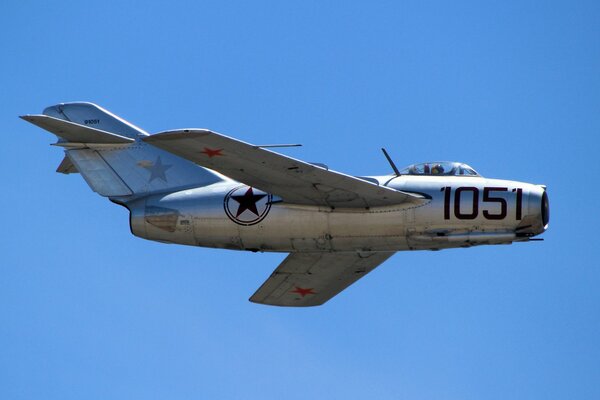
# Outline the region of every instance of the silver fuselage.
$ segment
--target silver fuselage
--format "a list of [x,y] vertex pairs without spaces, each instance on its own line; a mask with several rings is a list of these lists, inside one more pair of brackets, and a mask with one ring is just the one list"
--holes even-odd
[[369,209],[339,208],[287,204],[269,196],[268,209],[258,222],[251,224],[236,223],[227,212],[227,195],[244,184],[229,180],[202,187],[148,196],[124,203],[131,212],[130,220],[132,233],[140,237],[161,242],[240,250],[281,252],[348,251],[393,251],[427,249],[433,250],[487,244],[508,244],[514,241],[526,241],[545,230],[548,222],[548,200],[543,186],[514,181],[458,176],[418,176],[404,175],[399,177],[389,176],[372,177],[382,184],[402,191],[422,194],[429,199],[419,206],[407,204]]

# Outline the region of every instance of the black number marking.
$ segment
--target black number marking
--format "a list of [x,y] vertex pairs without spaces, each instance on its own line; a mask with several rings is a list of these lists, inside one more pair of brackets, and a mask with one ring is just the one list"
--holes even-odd
[[522,203],[523,191],[522,187],[517,189],[516,202],[516,219],[521,221],[522,217]]
[[[454,213],[456,218],[469,220],[477,218],[478,213],[479,197],[479,192],[478,188],[474,187],[460,187],[455,190],[454,207]],[[462,213],[460,207],[461,209],[461,197],[462,193],[468,191],[472,192],[472,208],[471,213]]]
[[451,197],[450,199],[451,193],[451,187],[444,187],[440,190],[445,191],[444,198],[444,219],[449,221],[450,217],[450,203]]
[[489,192],[496,191],[504,192],[509,189],[502,187],[485,187],[483,194],[483,202],[494,203],[500,203],[500,214],[493,214],[486,210],[483,211],[483,215],[486,219],[493,220],[501,220],[507,217],[507,203],[505,199],[500,197],[491,197]]
[[[466,220],[476,219],[479,214],[479,189],[475,187],[459,187],[455,189],[454,200],[454,208],[453,206],[454,215],[457,219]],[[482,203],[493,203],[501,205],[499,213],[493,213],[486,209],[482,210],[483,217],[489,220],[501,220],[507,218],[508,210],[507,200],[502,197],[492,196],[494,192],[507,192],[509,188],[503,187],[484,187]],[[444,194],[444,219],[449,221],[452,198],[451,193],[453,188],[449,187],[442,187],[441,190]],[[521,220],[522,216],[523,188],[511,189],[514,194],[516,191],[516,219]],[[461,208],[461,199],[464,192],[471,192],[472,196],[472,207],[470,212],[464,212]]]

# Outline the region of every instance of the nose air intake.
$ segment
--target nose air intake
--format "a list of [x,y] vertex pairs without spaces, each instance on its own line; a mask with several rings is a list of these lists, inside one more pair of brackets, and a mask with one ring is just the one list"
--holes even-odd
[[549,209],[549,203],[548,196],[546,192],[546,190],[544,190],[541,201],[541,209],[542,223],[544,227],[544,229],[547,229],[549,221],[550,214]]
[[549,202],[545,185],[536,185],[530,184],[527,189],[528,207],[521,220],[520,224],[516,229],[517,235],[521,237],[528,237],[528,238],[539,235],[546,231],[549,221]]

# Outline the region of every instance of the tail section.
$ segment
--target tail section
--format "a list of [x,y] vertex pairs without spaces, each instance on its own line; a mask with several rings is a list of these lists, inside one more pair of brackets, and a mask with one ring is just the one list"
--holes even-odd
[[21,117],[59,136],[57,145],[65,148],[65,158],[56,171],[66,173],[79,172],[94,191],[105,197],[137,197],[152,193],[181,190],[186,188],[204,186],[221,181],[222,177],[187,160],[143,142],[139,138],[149,136],[146,132],[96,105],[89,103],[65,103],[46,108],[43,115]]

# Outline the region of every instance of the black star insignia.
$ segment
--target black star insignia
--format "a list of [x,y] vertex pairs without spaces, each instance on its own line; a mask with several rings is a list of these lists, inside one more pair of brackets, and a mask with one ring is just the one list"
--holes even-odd
[[251,186],[244,195],[235,195],[230,197],[240,204],[239,205],[236,215],[236,218],[240,216],[243,212],[247,210],[251,212],[257,216],[259,215],[256,204],[258,201],[267,196],[266,194],[254,194]]

